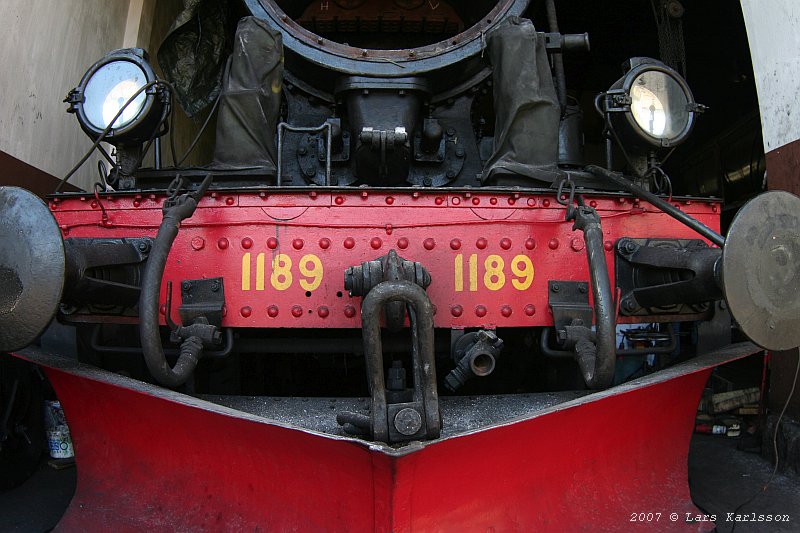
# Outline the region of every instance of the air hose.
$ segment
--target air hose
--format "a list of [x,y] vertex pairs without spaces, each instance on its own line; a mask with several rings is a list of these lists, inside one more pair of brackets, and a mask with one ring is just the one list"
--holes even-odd
[[177,196],[177,191],[180,187],[181,178],[177,177],[173,184],[175,185],[172,196],[163,204],[163,219],[152,247],[144,270],[139,301],[140,339],[145,361],[153,378],[162,385],[173,388],[183,385],[192,374],[203,352],[203,345],[199,338],[191,336],[183,341],[178,359],[174,367],[170,367],[164,353],[159,328],[159,297],[162,279],[170,250],[179,230],[180,223],[194,214],[200,199],[208,188],[212,180],[212,174],[208,173],[196,191]]

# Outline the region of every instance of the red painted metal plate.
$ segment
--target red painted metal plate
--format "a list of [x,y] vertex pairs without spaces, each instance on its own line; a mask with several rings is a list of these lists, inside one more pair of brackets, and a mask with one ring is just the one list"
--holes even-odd
[[[344,287],[344,271],[348,267],[383,256],[392,248],[404,259],[422,262],[434,279],[427,291],[436,309],[435,327],[521,327],[553,325],[547,301],[547,280],[590,280],[581,231],[572,231],[572,223],[564,221],[565,210],[552,196],[511,193],[427,193],[408,190],[395,192],[215,193],[203,198],[195,215],[184,222],[171,252],[164,277],[178,287],[182,280],[224,276],[227,307],[222,326],[292,328],[360,328],[360,298],[350,297]],[[96,199],[90,196],[50,202],[65,237],[107,237],[154,236],[161,220],[161,195],[119,195]],[[586,197],[586,202],[599,210],[606,239],[606,258],[613,276],[613,244],[619,237],[697,239],[697,234],[648,204],[628,198]],[[674,203],[716,231],[719,227],[718,203],[682,201]],[[176,318],[181,299],[175,294],[172,316]],[[162,305],[166,300],[166,282],[161,292]]]
[[[631,531],[708,531],[714,523],[686,522],[687,515],[699,513],[690,500],[687,478],[688,447],[700,393],[713,366],[759,351],[753,344],[734,345],[642,379],[530,414],[498,426],[432,442],[415,444],[397,450],[348,438],[329,436],[294,428],[29,349],[19,355],[43,365],[60,398],[73,434],[78,473],[77,491],[58,529],[65,531],[108,530],[122,531],[229,530],[321,531]],[[631,522],[638,513],[659,513],[656,522]]]

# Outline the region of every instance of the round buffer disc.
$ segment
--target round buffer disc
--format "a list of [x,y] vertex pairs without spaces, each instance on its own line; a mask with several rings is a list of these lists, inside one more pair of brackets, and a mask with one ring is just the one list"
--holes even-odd
[[52,319],[60,302],[64,281],[65,261],[63,240],[57,224],[46,204],[32,193],[21,187],[0,187],[0,351],[11,351],[21,349],[35,340],[45,329]]
[[722,273],[725,296],[732,314],[741,329],[753,342],[769,350],[784,350],[800,346],[800,198],[783,191],[770,191],[760,195],[743,206],[736,215],[730,227],[723,251]]

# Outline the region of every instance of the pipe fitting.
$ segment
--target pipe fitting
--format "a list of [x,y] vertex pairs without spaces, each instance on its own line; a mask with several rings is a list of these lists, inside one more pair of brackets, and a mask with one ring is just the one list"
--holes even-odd
[[480,331],[466,334],[459,339],[453,349],[453,357],[456,362],[456,366],[445,378],[445,386],[453,393],[464,385],[468,380],[474,377],[484,377],[489,375],[494,371],[497,359],[503,347],[503,342],[493,331],[481,330]]

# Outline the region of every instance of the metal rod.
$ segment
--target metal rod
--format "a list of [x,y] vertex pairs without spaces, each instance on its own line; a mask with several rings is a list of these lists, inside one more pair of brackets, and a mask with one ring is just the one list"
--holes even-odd
[[724,237],[707,226],[651,192],[645,190],[621,175],[595,165],[586,166],[586,171],[598,177],[606,179],[612,182],[633,195],[652,204],[659,209],[695,231],[715,244],[720,247],[724,246],[725,241]]
[[154,167],[156,170],[160,170],[162,166],[161,140],[160,137],[156,137],[154,141]]
[[[616,357],[656,354],[671,354],[677,347],[677,342],[678,336],[674,331],[670,323],[667,330],[668,336],[668,344],[649,347],[622,349],[616,349]],[[549,358],[556,359],[574,359],[574,351],[570,350],[559,350],[551,348],[549,344],[552,329],[547,327],[542,330],[540,341],[540,347],[542,354]]]
[[[557,93],[561,109],[563,115],[567,105],[567,93],[565,72],[563,62],[563,55],[560,53],[553,53],[553,63],[556,76],[557,89]],[[554,0],[547,0],[546,7],[549,29],[550,32],[560,34]]]

